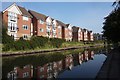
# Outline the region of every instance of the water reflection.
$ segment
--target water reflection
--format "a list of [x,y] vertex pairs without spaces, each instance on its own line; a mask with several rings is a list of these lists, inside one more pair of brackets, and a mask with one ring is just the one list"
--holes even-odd
[[[94,60],[94,58],[95,52],[88,49],[89,50],[85,50],[85,51],[73,54],[66,55],[64,58],[58,61],[56,61],[50,62],[40,66],[36,66],[32,65],[29,64],[22,67],[16,66],[16,68],[15,66],[13,70],[7,73],[7,78],[10,80],[15,80],[19,78],[35,78],[39,79],[44,78],[48,79],[49,78],[60,78],[62,77],[58,75],[64,75],[64,73],[67,69],[67,71],[71,71],[73,70],[75,66],[82,65],[83,63],[87,63],[90,60]],[[103,51],[99,52],[101,54],[102,52]]]

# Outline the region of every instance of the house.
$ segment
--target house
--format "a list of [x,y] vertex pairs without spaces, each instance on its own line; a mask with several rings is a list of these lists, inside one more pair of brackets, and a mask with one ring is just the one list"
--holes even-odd
[[78,41],[83,41],[84,39],[84,33],[83,29],[79,27],[78,34]]
[[25,78],[30,78],[28,79],[33,78],[33,66],[31,65],[26,65],[24,66],[22,67],[24,68],[16,67],[15,66],[14,70],[9,72],[7,76],[7,78],[12,80],[16,79]]
[[33,21],[34,31],[34,35],[38,36],[42,36],[52,38],[62,38],[62,31],[61,24],[60,26],[58,21],[54,19],[49,16],[47,16],[43,14],[30,10],[29,9],[29,13],[33,16],[32,23]]
[[73,66],[73,57],[70,53],[70,55],[67,55],[63,61],[63,69],[70,69],[71,70]]
[[45,65],[41,66],[37,66],[35,74],[36,72],[36,75],[37,73],[36,78],[40,79],[38,78],[47,78],[48,77],[47,73],[47,69],[48,67],[46,63]]
[[94,41],[94,39],[93,32],[91,31],[89,31],[90,35],[90,41]]
[[42,66],[38,66],[37,69],[36,74],[37,72],[37,78],[39,79],[40,77],[40,79],[44,78],[45,79],[50,78],[54,78],[52,77],[56,78],[58,74],[62,69],[62,60],[58,61],[45,64]]
[[58,20],[57,21],[59,30],[58,34],[59,32],[59,37],[58,38],[66,39],[65,36],[65,27],[67,27],[66,24],[65,24],[62,22]]
[[88,59],[90,60],[91,58],[91,61],[94,57],[94,51],[89,50],[88,53]]
[[60,21],[59,21],[55,19],[54,18],[52,22],[53,24],[52,30],[53,36],[53,38],[58,38],[62,39],[62,29],[63,29]]
[[36,36],[42,36],[46,37],[47,35],[46,24],[46,20],[47,16],[44,15],[34,11],[30,10],[28,12],[33,16],[32,20],[33,26],[33,35]]
[[81,34],[79,32],[78,34],[79,27],[73,26],[72,29],[72,40],[74,41],[78,41],[79,39],[77,38],[81,36],[77,36]]
[[3,14],[3,20],[8,27],[7,26],[7,31],[8,35],[12,36],[15,40],[20,39],[18,38],[23,37],[23,39],[29,39],[33,34],[33,28],[32,21],[32,17],[26,9],[22,7],[18,6],[14,3],[15,4],[13,4],[7,8],[2,12]]
[[65,37],[66,41],[72,41],[72,25],[70,24],[66,24],[65,31]]
[[2,11],[2,15],[3,21],[7,26],[7,34],[13,37],[15,41],[16,39],[17,41],[20,37],[24,37],[22,38],[27,40],[30,39],[31,36],[40,36],[52,38],[58,38],[65,39],[67,41],[73,41],[71,40],[78,41],[91,41],[95,40],[93,38],[93,32],[91,31],[86,30],[88,29],[83,29],[79,27],[73,26],[70,24],[66,24],[58,20],[54,19],[49,16],[47,16],[43,14],[30,10],[27,11],[24,7],[19,6],[14,3],[15,4],[10,5],[9,7]]
[[93,36],[95,41],[100,40],[104,40],[105,38],[104,39],[103,34],[98,33],[94,33]]
[[53,63],[53,76],[55,79],[58,75],[61,70],[62,72],[62,65],[63,67],[62,62],[62,60],[54,62]]
[[83,41],[87,42],[88,40],[88,30],[87,29],[83,29],[83,38],[84,36]]

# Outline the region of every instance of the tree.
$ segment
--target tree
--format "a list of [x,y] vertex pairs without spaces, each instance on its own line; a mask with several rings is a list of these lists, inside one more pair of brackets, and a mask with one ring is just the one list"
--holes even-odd
[[120,0],[117,0],[111,5],[114,6],[117,8],[119,8],[120,6]]
[[14,39],[10,36],[7,34],[7,27],[5,23],[3,23],[2,26],[2,43],[4,44],[13,43],[14,41]]
[[[105,16],[105,20],[103,28],[103,32],[104,38],[105,36],[107,40],[111,42],[116,43],[120,42],[120,8],[120,4],[119,4],[120,2],[120,1],[119,1],[118,5],[119,5],[118,7],[117,5],[116,7],[106,18]],[[113,4],[115,5],[115,3]]]

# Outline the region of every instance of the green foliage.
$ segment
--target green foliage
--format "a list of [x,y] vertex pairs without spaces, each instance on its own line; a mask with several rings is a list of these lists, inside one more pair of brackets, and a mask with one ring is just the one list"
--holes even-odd
[[6,26],[4,24],[2,27],[2,43],[5,44],[13,43],[14,41],[12,37],[8,35],[7,35],[6,31],[7,32]]
[[59,48],[62,44],[62,43],[66,41],[64,39],[54,38],[50,38],[51,46],[52,44],[54,48],[55,47]]
[[39,37],[33,36],[30,41],[32,45],[30,46],[35,47],[40,47],[38,48],[43,47],[44,47],[46,43],[47,43],[49,39],[47,37],[37,36]]
[[105,37],[106,37],[109,42],[114,42],[115,43],[120,42],[120,8],[118,8],[116,9],[109,14],[105,19],[104,26],[103,25],[104,32],[103,30],[104,36]]
[[47,45],[48,46],[49,44],[52,48],[53,47],[57,48],[61,46],[64,41],[65,43],[65,40],[56,38],[50,38],[50,39],[46,37],[38,36],[33,36],[33,38],[32,36],[30,40],[25,40],[21,37],[19,40],[4,44],[4,46],[2,50],[4,51],[15,50],[13,51],[26,50],[39,48],[43,48]]

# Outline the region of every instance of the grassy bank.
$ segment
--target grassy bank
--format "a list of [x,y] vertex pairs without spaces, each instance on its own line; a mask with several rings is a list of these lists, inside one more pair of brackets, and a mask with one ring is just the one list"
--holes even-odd
[[69,48],[67,49],[74,47],[72,48],[77,47],[84,47],[93,46],[102,45],[103,47],[103,43],[93,43],[85,44],[82,42],[63,42],[61,46],[58,47],[60,48],[57,48],[49,44],[47,44],[43,47],[39,48],[40,47],[36,47],[33,51],[33,49],[19,50],[16,51],[16,50],[3,51],[3,54],[7,54],[11,53],[15,54],[13,53],[20,53],[18,52],[22,53],[21,52],[25,53],[29,52],[33,52],[46,51],[50,51],[54,50],[52,51],[66,48]]

